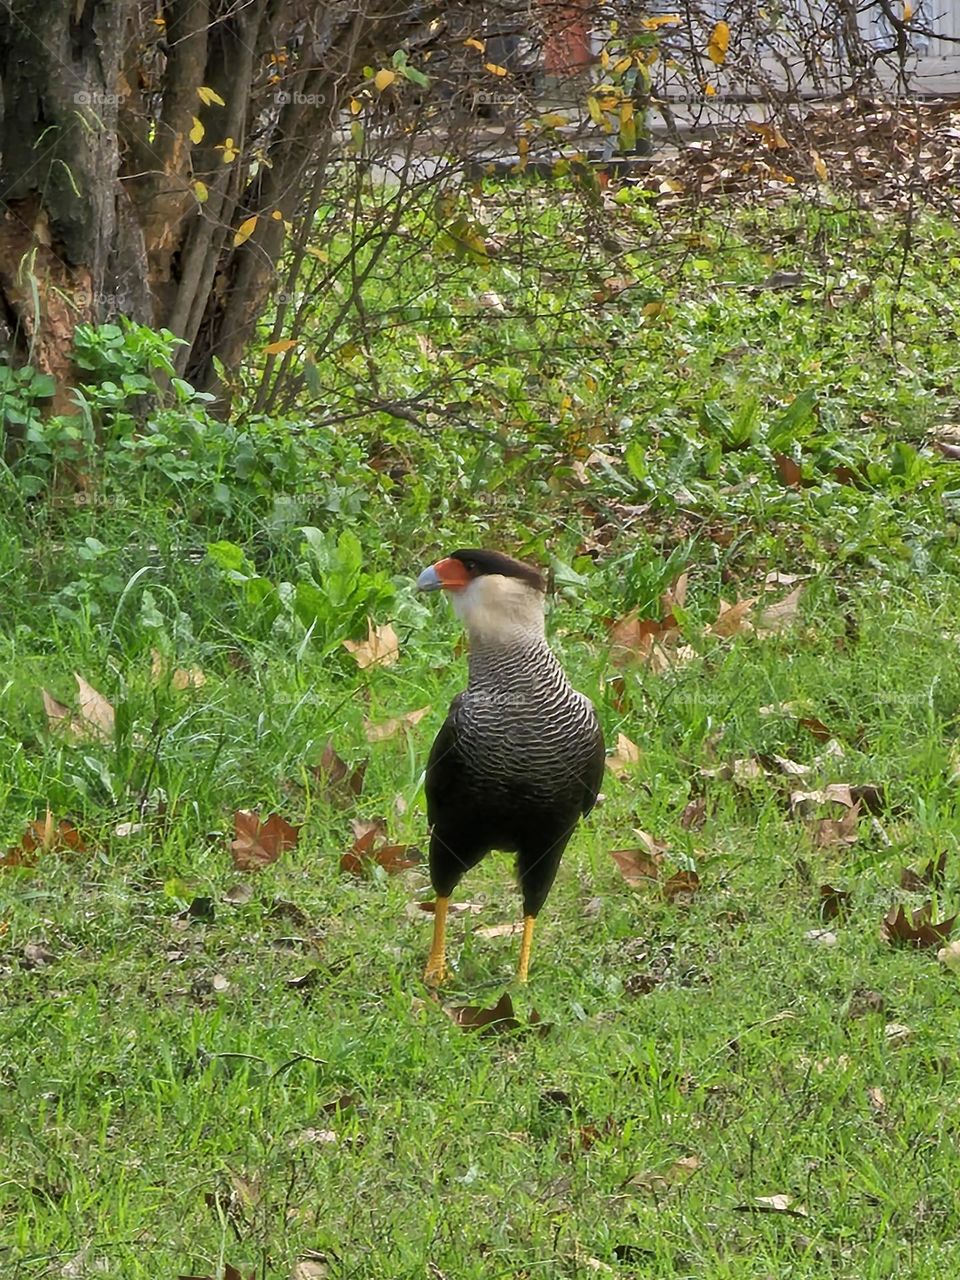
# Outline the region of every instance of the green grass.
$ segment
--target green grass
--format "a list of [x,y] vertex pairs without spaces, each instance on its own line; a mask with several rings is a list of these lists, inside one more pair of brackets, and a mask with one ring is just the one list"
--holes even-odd
[[[887,342],[894,234],[837,211],[788,208],[699,229],[715,246],[683,263],[685,227],[661,271],[656,250],[631,268],[669,305],[660,322],[640,325],[643,296],[603,313],[574,306],[553,349],[562,291],[542,287],[539,323],[458,321],[449,294],[509,286],[503,264],[462,264],[404,335],[376,334],[383,398],[422,389],[412,333],[429,333],[495,441],[440,423],[431,435],[379,421],[314,434],[281,421],[175,439],[176,475],[102,465],[91,504],[25,497],[0,521],[0,850],[48,808],[81,827],[86,851],[42,854],[33,867],[0,870],[0,1272],[5,1278],[220,1276],[226,1264],[258,1279],[591,1276],[942,1280],[960,1248],[957,980],[927,951],[893,947],[879,935],[888,907],[934,899],[938,920],[959,908],[957,743],[960,709],[954,465],[937,459],[924,434],[953,409],[958,360],[942,316],[956,304],[952,227],[921,224],[893,349]],[[610,747],[623,732],[642,752],[625,781],[607,773],[604,801],[576,834],[538,927],[529,987],[512,989],[519,939],[474,932],[516,918],[519,905],[507,857],[491,855],[456,894],[483,909],[452,920],[450,1004],[493,1004],[510,989],[523,1024],[535,1008],[550,1028],[486,1037],[457,1028],[420,982],[431,930],[424,870],[360,881],[339,870],[353,818],[386,817],[392,839],[426,847],[421,771],[434,733],[466,675],[455,623],[442,603],[414,598],[415,571],[453,544],[513,545],[555,570],[551,632],[575,683],[595,698]],[[819,849],[788,807],[788,779],[772,774],[744,783],[703,772],[773,753],[810,766],[803,790],[833,782],[878,784],[885,806],[861,821],[856,844]],[[691,659],[660,673],[633,666],[616,687],[603,624],[636,606],[655,615],[661,591],[686,567],[691,579],[682,621]],[[771,568],[807,573],[799,620],[776,636],[711,637],[719,600],[754,595]],[[240,807],[279,812],[302,827],[296,848],[256,875],[231,867],[232,811]],[[637,828],[667,843],[665,871],[696,867],[701,889],[686,903],[625,884],[609,852],[638,845]],[[40,688],[74,707],[76,670],[115,706],[114,738],[68,743],[46,726]],[[348,762],[370,756],[362,797],[338,809],[310,772],[329,736]],[[401,639],[397,665],[360,672],[340,642],[363,631],[367,602]],[[772,267],[808,266],[803,244],[816,228],[826,246],[817,288],[749,294]],[[570,267],[565,288],[588,298],[603,264],[572,258],[548,217],[538,229]],[[202,688],[177,691],[151,677],[152,647],[206,674]],[[947,851],[946,882],[925,895],[899,888],[901,867],[920,866]],[[363,725],[429,706],[416,728],[368,746]],[[379,282],[393,308],[424,281],[421,262]],[[346,399],[358,375],[353,355],[318,368]],[[822,921],[819,888],[829,883],[851,894],[845,917]],[[224,539],[243,549],[243,569],[232,575],[203,549]],[[784,487],[774,453],[795,452],[809,486]],[[650,211],[631,195],[618,232],[649,230]],[[708,801],[703,830],[685,829],[681,815],[699,793]],[[818,717],[843,747],[837,756],[798,722]],[[792,397],[812,388],[818,398],[807,416],[784,422]],[[887,254],[868,300],[851,291]],[[522,377],[503,331],[531,354]],[[790,1213],[765,1211],[767,1196],[791,1196]],[[859,468],[859,486],[837,480],[836,464]]]
[[[628,676],[626,710],[617,713],[596,689],[601,656],[585,637],[565,636],[566,660],[601,704],[609,738],[622,730],[642,746],[642,763],[626,783],[607,777],[605,801],[574,841],[538,931],[531,986],[515,996],[523,1020],[535,1005],[551,1031],[485,1038],[456,1029],[419,983],[431,926],[406,911],[427,889],[423,873],[360,882],[338,871],[347,818],[292,785],[309,724],[287,717],[300,692],[294,671],[280,662],[265,677],[244,673],[181,698],[232,736],[208,777],[183,778],[154,839],[110,835],[123,811],[87,810],[88,853],[53,857],[0,878],[5,1003],[0,1014],[6,1275],[49,1275],[86,1247],[89,1266],[120,1277],[214,1273],[222,1260],[261,1276],[287,1276],[307,1249],[325,1254],[330,1275],[422,1276],[426,1260],[448,1275],[588,1275],[601,1263],[627,1275],[934,1277],[957,1250],[957,990],[929,952],[895,949],[879,939],[879,920],[898,892],[899,866],[949,851],[942,915],[956,907],[956,796],[949,778],[960,682],[946,630],[960,603],[955,589],[858,601],[856,639],[847,638],[827,586],[811,584],[802,628],[774,639],[700,640],[701,657],[669,674]],[[890,808],[852,849],[814,851],[776,782],[699,781],[700,767],[760,750],[810,762],[822,748],[789,717],[759,717],[759,706],[803,697],[845,745],[846,758],[827,767],[822,780],[883,782]],[[463,680],[459,666],[430,667],[449,653],[450,624],[368,681],[374,706],[395,711],[429,702],[435,710],[410,736],[376,745],[358,815],[387,814],[397,838],[425,839],[418,772],[445,702]],[[518,908],[506,858],[492,856],[461,887],[483,912],[453,925],[455,972],[446,1001],[492,1005],[510,983],[519,940],[472,938],[470,926],[512,920]],[[254,878],[233,872],[224,831],[225,807],[244,801],[307,819],[296,849]],[[608,851],[636,843],[634,824],[669,842],[671,866],[695,860],[703,888],[687,906],[624,885]],[[850,889],[853,903],[832,947],[815,944],[820,883]],[[702,832],[683,831],[678,818],[695,787],[706,786],[710,815]],[[335,738],[345,755],[360,753],[359,708],[348,708]],[[757,1196],[789,1194],[808,1216],[751,1211]],[[673,1162],[695,1156],[700,1165],[688,1178],[670,1181]],[[223,895],[246,878],[254,897],[235,907]],[[267,697],[259,732],[249,704],[251,684]],[[210,898],[213,918],[184,914],[192,898]],[[67,748],[54,770],[65,777],[81,748]],[[905,1045],[884,1034],[892,1021],[912,1029]],[[48,961],[32,967],[24,948],[40,943]],[[193,756],[174,738],[186,774]]]

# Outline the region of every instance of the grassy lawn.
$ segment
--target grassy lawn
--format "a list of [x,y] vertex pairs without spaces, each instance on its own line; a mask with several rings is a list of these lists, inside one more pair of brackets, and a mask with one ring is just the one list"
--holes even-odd
[[[771,269],[807,265],[790,208],[707,229],[715,248],[662,272],[655,290],[666,310],[648,312],[656,254],[633,269],[647,284],[618,314],[581,307],[564,356],[536,347],[525,381],[481,349],[487,332],[449,312],[416,318],[435,354],[488,396],[477,418],[503,445],[392,424],[371,448],[371,424],[298,445],[285,424],[249,423],[228,445],[184,435],[159,469],[105,467],[93,504],[41,502],[14,475],[0,530],[0,808],[4,849],[47,811],[77,824],[84,849],[40,849],[30,865],[0,870],[0,1272],[20,1280],[42,1277],[547,1277],[943,1277],[960,1250],[959,981],[928,947],[891,944],[880,925],[895,903],[947,920],[956,911],[960,680],[954,471],[927,443],[955,409],[957,358],[951,228],[925,225],[902,295],[898,340],[884,343],[893,281],[879,273],[856,300],[871,257],[895,276],[894,237],[853,249],[848,219],[808,287],[757,290]],[[600,806],[575,836],[538,927],[529,987],[511,987],[520,939],[483,933],[518,917],[508,858],[493,855],[462,883],[450,943],[455,976],[436,1002],[421,984],[432,919],[415,905],[431,895],[423,868],[361,878],[340,870],[355,819],[385,818],[390,841],[426,847],[421,772],[432,737],[466,676],[450,611],[412,592],[417,570],[457,544],[516,547],[554,569],[551,634],[577,686],[595,698],[611,752],[624,734],[640,758],[612,761]],[[613,665],[605,620],[660,616],[659,596],[685,569],[690,585],[664,660]],[[302,823],[296,845],[257,873],[235,869],[229,848],[238,807]],[[749,626],[717,635],[719,604],[758,595],[773,570],[802,575],[798,614],[779,629],[762,626],[762,609],[798,584],[770,585]],[[108,736],[50,728],[40,689],[77,711],[76,671],[105,696],[116,716]],[[492,1005],[510,989],[521,1028],[496,1035],[462,1030],[444,1006]],[[361,670],[341,642],[364,637],[368,613],[398,634],[398,661]],[[350,765],[370,757],[359,797],[313,774],[328,737]],[[651,851],[640,831],[658,843],[659,879],[627,884],[611,850]],[[420,376],[388,329],[380,353],[384,395]],[[852,822],[843,803],[789,798],[833,783],[865,788]],[[479,287],[507,294],[506,266],[466,267]],[[423,719],[373,743],[368,728],[423,707]],[[349,396],[349,357],[318,369],[338,395]],[[921,872],[945,852],[945,873],[900,887],[904,867]],[[675,871],[697,872],[695,893],[663,890]],[[622,217],[642,225],[649,212],[625,202]]]

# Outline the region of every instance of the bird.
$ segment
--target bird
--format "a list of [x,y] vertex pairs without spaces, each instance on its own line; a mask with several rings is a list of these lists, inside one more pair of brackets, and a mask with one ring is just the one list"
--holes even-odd
[[435,897],[433,941],[423,977],[432,988],[446,981],[446,923],[451,895],[465,873],[493,849],[514,853],[524,914],[517,980],[527,982],[535,921],[554,882],[562,854],[581,816],[588,814],[597,800],[605,763],[604,738],[593,704],[585,695],[573,689],[546,639],[544,609],[546,582],[538,569],[496,550],[460,549],[424,569],[416,580],[419,591],[445,591],[470,640],[468,687],[455,697],[433,744],[425,770],[427,816],[430,826],[429,869]]

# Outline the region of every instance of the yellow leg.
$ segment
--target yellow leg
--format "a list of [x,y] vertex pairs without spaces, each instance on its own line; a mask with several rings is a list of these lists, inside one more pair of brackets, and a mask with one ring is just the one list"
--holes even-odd
[[532,947],[533,934],[536,918],[532,916],[524,916],[523,929],[517,977],[517,981],[521,983],[527,983],[530,956]]
[[449,897],[437,897],[435,905],[434,927],[432,945],[424,975],[424,980],[427,985],[435,987],[441,984],[446,978],[445,950],[446,920],[449,901]]

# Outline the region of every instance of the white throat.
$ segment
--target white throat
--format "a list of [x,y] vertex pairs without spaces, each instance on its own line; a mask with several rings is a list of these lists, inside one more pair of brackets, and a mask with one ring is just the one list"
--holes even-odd
[[545,632],[543,594],[520,579],[494,574],[484,574],[473,579],[467,587],[449,594],[453,609],[465,625],[472,643],[485,646],[507,647],[521,643],[543,641]]

